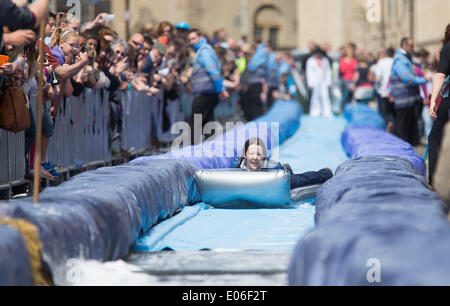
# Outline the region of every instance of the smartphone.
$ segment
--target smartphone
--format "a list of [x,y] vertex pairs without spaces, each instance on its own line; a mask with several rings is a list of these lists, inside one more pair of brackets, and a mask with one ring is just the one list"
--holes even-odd
[[109,22],[113,22],[115,19],[115,15],[111,14],[108,15],[103,17],[102,18],[102,19]]
[[0,55],[0,66],[4,65],[8,63],[9,63],[9,56],[5,55]]

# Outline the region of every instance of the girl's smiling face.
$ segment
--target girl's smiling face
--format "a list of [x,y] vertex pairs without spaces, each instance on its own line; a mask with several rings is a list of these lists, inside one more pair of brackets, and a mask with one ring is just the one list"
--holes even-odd
[[246,161],[246,166],[251,170],[256,171],[260,169],[264,160],[266,159],[266,157],[264,153],[264,149],[259,145],[253,144],[255,145],[250,145],[245,155]]

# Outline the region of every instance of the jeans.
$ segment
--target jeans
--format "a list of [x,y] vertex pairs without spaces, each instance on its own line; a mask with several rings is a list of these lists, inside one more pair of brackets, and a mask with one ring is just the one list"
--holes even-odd
[[291,181],[290,179],[291,190],[293,190],[297,188],[309,186],[313,185],[322,184],[326,182],[333,177],[333,175],[330,170],[323,169],[317,172],[307,172],[300,174],[295,174],[291,171]]
[[433,180],[436,169],[440,151],[443,136],[444,128],[446,124],[449,120],[450,112],[450,98],[446,98],[442,103],[439,109],[437,114],[437,118],[433,125],[431,132],[428,139],[429,147],[429,184],[433,186]]

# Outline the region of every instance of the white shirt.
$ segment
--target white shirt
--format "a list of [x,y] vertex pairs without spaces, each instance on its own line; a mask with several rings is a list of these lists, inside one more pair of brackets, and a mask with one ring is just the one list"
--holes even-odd
[[315,57],[317,56],[313,56],[308,59],[306,66],[306,73],[308,85],[310,88],[314,88],[319,85],[323,85],[330,86],[332,85],[331,78],[331,69],[329,60],[325,57],[322,57],[321,64],[319,66],[319,60]]
[[392,68],[393,64],[393,58],[387,57],[386,58],[382,58],[377,64],[375,69],[374,70],[375,76],[376,74],[377,79],[379,79],[379,87],[377,90],[381,97],[384,98],[388,97],[389,94],[388,85],[390,78]]

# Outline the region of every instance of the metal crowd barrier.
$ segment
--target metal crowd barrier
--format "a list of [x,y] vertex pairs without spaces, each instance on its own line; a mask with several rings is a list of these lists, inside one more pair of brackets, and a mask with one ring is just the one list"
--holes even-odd
[[0,129],[0,185],[4,185],[9,184],[13,182],[19,181],[24,179],[25,171],[25,162],[24,158],[25,150],[25,141],[24,132],[15,134]]
[[[110,161],[112,157],[110,143],[114,131],[110,131],[110,103],[107,91],[86,89],[80,97],[69,97],[63,100],[55,121],[54,135],[50,139],[47,155],[47,160],[60,167],[69,169],[82,167],[90,164]],[[162,92],[153,98],[141,93],[131,90],[119,94],[122,123],[120,142],[121,149],[126,151],[132,150],[138,153],[150,149],[152,144],[152,138],[156,138],[161,142],[170,143],[177,135],[171,135],[171,127],[177,122],[182,121],[189,122],[193,97],[191,93],[181,91],[178,99],[164,101],[164,97]],[[10,184],[13,182],[23,180],[25,175],[25,137],[24,133],[15,134],[0,130],[0,185]],[[236,105],[237,95],[233,95],[230,102],[226,103],[223,110],[219,109],[218,113],[221,118],[233,113]],[[36,117],[37,97],[30,97],[30,104]],[[164,131],[163,125],[170,127]],[[164,119],[169,121],[164,124]]]
[[[109,106],[108,95],[100,91],[88,90],[78,97],[71,96],[62,101],[60,109],[55,119],[54,129],[54,133],[50,140],[46,159],[57,165],[65,168],[69,168],[74,166],[79,167],[94,161],[105,161],[111,158],[108,141],[108,126]],[[36,114],[37,98],[32,96],[31,103],[35,116]]]

